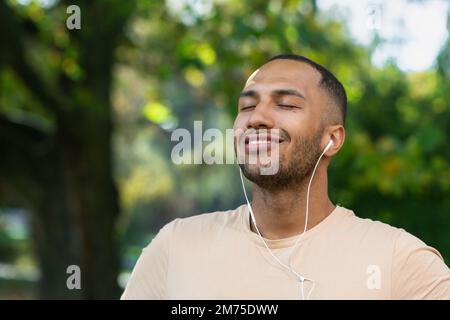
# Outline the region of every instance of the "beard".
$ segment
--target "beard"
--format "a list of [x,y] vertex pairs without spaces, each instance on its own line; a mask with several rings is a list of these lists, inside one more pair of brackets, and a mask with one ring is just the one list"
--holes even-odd
[[291,188],[295,186],[304,184],[305,179],[311,174],[321,154],[320,142],[325,128],[322,125],[319,130],[313,135],[309,137],[302,138],[293,145],[291,157],[280,153],[279,162],[279,168],[276,174],[270,175],[262,175],[258,166],[245,163],[239,165],[245,177],[263,189],[270,190],[282,190]]

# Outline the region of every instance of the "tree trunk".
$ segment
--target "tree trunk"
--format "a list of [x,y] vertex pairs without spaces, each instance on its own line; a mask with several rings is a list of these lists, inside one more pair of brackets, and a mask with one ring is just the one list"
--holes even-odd
[[[36,250],[42,273],[40,293],[40,297],[46,299],[63,298],[104,299],[119,297],[119,288],[117,284],[118,260],[115,236],[115,222],[119,212],[117,192],[112,175],[110,135],[109,120],[94,112],[89,113],[77,112],[76,117],[71,117],[71,123],[60,128],[54,160],[45,162],[47,167],[42,169],[48,177],[41,187],[42,191],[38,201],[34,202],[32,209],[34,213],[33,226]],[[66,281],[69,276],[66,272],[69,265],[78,265],[81,270],[81,290],[67,288]],[[82,126],[83,130],[77,130],[74,126],[78,127]]]

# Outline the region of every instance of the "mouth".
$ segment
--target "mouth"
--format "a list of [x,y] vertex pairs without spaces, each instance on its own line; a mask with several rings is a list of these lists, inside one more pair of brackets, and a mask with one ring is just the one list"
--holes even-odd
[[271,134],[250,134],[245,137],[245,152],[250,153],[259,152],[257,153],[266,152],[272,150],[272,148],[277,146],[285,141],[284,139],[277,135]]

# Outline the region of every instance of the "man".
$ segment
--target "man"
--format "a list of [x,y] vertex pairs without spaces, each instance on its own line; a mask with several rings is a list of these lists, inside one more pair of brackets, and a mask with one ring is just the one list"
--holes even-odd
[[[327,168],[331,159],[341,148],[345,139],[346,94],[342,85],[329,71],[305,57],[293,55],[280,55],[271,59],[249,78],[239,98],[239,110],[233,129],[257,132],[277,130],[276,149],[279,155],[279,169],[274,175],[262,175],[260,162],[240,164],[243,173],[253,184],[253,197],[251,205],[244,205],[230,211],[209,213],[172,221],[162,228],[156,237],[143,251],[132,274],[122,299],[441,299],[450,299],[450,272],[439,252],[405,231],[382,223],[357,217],[352,211],[332,203],[328,196]],[[259,145],[250,147],[246,138],[246,152],[258,151]]]

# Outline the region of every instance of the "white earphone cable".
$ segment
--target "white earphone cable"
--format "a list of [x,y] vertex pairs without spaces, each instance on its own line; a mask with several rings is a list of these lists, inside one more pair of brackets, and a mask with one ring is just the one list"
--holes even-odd
[[321,154],[317,161],[308,184],[306,202],[305,224],[303,233],[300,234],[291,248],[288,258],[288,265],[286,265],[277,257],[273,253],[262,236],[257,225],[255,217],[249,200],[247,195],[243,177],[242,170],[239,168],[240,177],[244,194],[247,204],[252,221],[257,231],[260,238],[264,244],[266,248],[270,254],[281,266],[285,268],[297,277],[301,284],[301,289],[302,299],[305,300],[304,291],[304,281],[308,281],[312,282],[312,287],[307,296],[308,301],[311,294],[315,287],[315,281],[311,279],[306,278],[297,273],[293,268],[291,264],[291,258],[295,248],[303,236],[307,229],[308,220],[309,212],[309,197],[311,184],[316,170],[321,159],[325,153],[329,148],[333,142],[330,142]]

